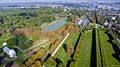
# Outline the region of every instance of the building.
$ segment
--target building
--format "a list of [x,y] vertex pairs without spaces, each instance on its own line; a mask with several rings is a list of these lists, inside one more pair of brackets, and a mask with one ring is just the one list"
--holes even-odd
[[88,25],[88,21],[84,20],[79,20],[81,21],[77,22],[78,27],[79,26],[83,26],[83,27]]
[[7,56],[8,54],[10,58],[17,58],[16,53],[16,51],[7,47],[7,43],[5,41],[3,44],[4,47],[2,48],[3,52],[7,54]]

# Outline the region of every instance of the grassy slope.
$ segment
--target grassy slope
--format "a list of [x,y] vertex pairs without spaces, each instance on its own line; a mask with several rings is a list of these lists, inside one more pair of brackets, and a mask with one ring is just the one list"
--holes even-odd
[[89,67],[90,65],[90,60],[91,52],[92,38],[92,31],[89,31],[84,33],[82,38],[79,42],[78,46],[81,45],[80,53],[78,54],[80,54],[77,60],[76,61],[75,66],[80,67]]
[[76,33],[71,33],[70,35],[65,42],[65,44],[72,44],[73,48],[75,44],[79,35],[79,32]]
[[55,54],[55,58],[59,58],[62,62],[65,66],[66,65],[68,61],[69,59],[70,61],[70,56],[66,53],[63,47],[60,47],[60,48],[56,55]]
[[[55,58],[59,58],[63,63],[65,66],[67,63],[69,59],[70,61],[70,56],[66,53],[62,45],[56,54],[55,57]],[[64,43],[64,44],[68,44],[69,46],[69,44],[73,46],[74,46],[74,45],[77,40],[79,33],[71,33],[70,35]]]
[[107,64],[103,66],[108,67],[110,67],[118,65],[120,66],[119,60],[118,62],[112,55],[112,54],[116,54],[115,53],[112,47],[112,45],[107,41],[109,40],[108,36],[104,33],[105,32],[100,30],[100,40],[102,48],[102,51],[104,54],[103,58],[104,56],[104,62],[105,60],[104,65],[105,63]]

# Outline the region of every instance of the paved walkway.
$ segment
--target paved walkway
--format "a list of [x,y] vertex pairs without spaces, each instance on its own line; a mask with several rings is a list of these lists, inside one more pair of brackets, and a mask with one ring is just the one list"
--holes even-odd
[[51,56],[53,57],[57,52],[62,45],[69,35],[69,33],[68,33],[61,43],[60,43],[56,49],[52,54]]

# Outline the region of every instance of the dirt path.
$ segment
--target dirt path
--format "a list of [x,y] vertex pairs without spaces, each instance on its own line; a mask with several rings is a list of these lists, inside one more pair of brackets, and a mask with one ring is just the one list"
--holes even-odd
[[24,52],[27,52],[43,44],[49,41],[49,39],[45,39],[47,40],[43,40],[38,42],[34,45],[28,49],[24,50]]
[[[23,52],[27,52],[33,49],[38,47],[39,46],[40,46],[44,47],[43,43],[44,44],[50,40],[48,39],[40,41],[39,41],[36,43],[31,47],[25,50],[23,50],[17,46],[13,46]],[[45,46],[46,46],[46,45],[45,44]]]

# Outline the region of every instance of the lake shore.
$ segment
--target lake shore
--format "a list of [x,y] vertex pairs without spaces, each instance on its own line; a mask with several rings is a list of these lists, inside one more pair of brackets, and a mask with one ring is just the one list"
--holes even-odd
[[54,21],[49,24],[48,25],[48,26],[54,24],[63,19],[64,19],[66,18],[62,18],[58,19]]

